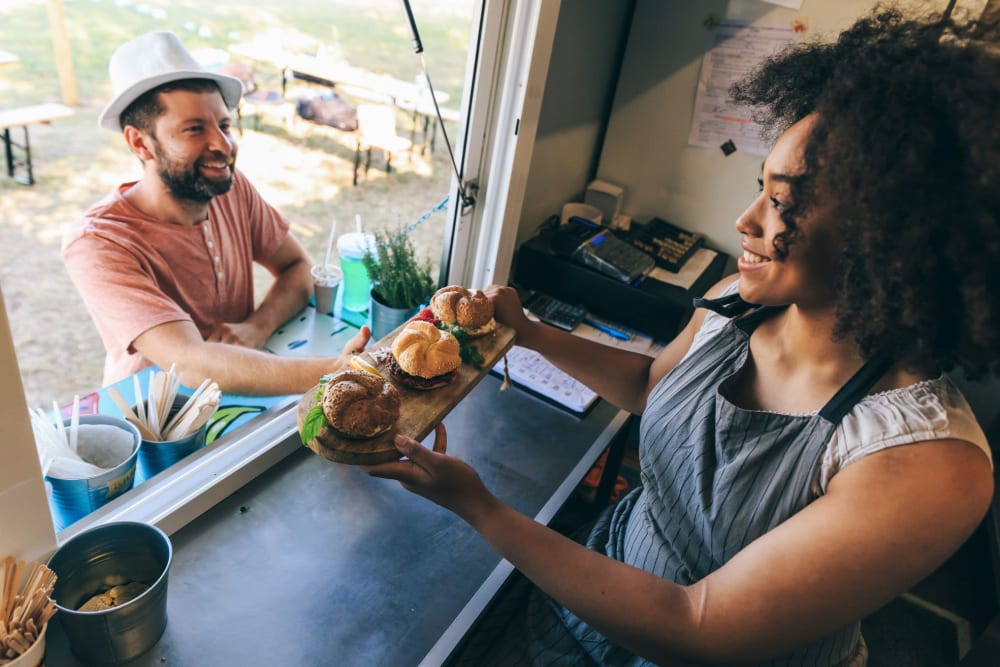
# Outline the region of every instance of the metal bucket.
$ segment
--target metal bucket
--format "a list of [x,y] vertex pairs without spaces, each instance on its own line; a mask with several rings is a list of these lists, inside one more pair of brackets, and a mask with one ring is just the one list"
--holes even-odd
[[[135,476],[137,459],[141,437],[136,426],[124,419],[105,415],[84,415],[79,417],[79,424],[102,424],[116,426],[132,434],[134,441],[132,453],[125,461],[101,474],[89,478],[77,479],[68,479],[46,476],[45,479],[51,487],[51,499],[65,527],[99,508],[111,500],[132,488]],[[69,429],[70,419],[63,422]]]
[[[67,542],[54,553],[46,565],[58,576],[52,596],[58,609],[57,617],[68,639],[71,651],[84,664],[93,666],[118,665],[134,658],[148,650],[158,641],[165,629],[168,574],[172,558],[172,545],[167,535],[153,525],[136,522],[113,522],[84,531]],[[104,610],[83,612],[76,610],[93,596],[103,592],[112,586],[127,582],[142,582],[150,587],[128,602]]]
[[379,341],[418,313],[418,308],[395,308],[383,304],[372,294],[370,302],[372,341]]
[[[149,479],[205,445],[207,426],[207,422],[196,432],[186,437],[168,441],[155,441],[143,439],[140,444],[138,460],[139,476],[141,480]],[[173,417],[183,406],[190,396],[184,395],[177,395],[170,411],[169,418]]]

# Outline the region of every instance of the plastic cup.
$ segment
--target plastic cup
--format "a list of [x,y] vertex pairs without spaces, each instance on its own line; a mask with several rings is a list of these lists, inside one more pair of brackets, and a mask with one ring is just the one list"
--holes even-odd
[[338,239],[337,244],[342,272],[342,288],[343,292],[342,307],[347,311],[358,312],[367,310],[369,306],[371,285],[370,277],[363,263],[363,259],[366,249],[375,247],[374,235],[355,232],[342,234]]
[[[160,639],[167,622],[167,593],[168,573],[172,558],[172,544],[164,532],[149,524],[134,522],[111,522],[82,532],[68,541],[53,554],[47,564],[57,577],[52,597],[58,610],[57,617],[67,637],[71,651],[85,665],[120,665],[147,651]],[[132,599],[99,611],[79,611],[80,607],[92,597],[118,585],[127,585],[135,581],[149,587]]]
[[334,304],[336,303],[337,291],[342,281],[342,272],[340,268],[331,264],[324,265],[314,265],[311,270],[314,283],[314,293],[317,312],[329,315],[334,314]]

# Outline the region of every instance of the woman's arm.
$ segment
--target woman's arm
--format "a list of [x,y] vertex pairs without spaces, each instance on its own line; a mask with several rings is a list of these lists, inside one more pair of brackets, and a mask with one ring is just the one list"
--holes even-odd
[[399,480],[407,488],[458,514],[531,581],[613,641],[659,664],[756,662],[785,653],[827,635],[877,609],[931,572],[969,536],[981,519],[992,497],[992,476],[988,460],[973,445],[951,439],[897,447],[867,457],[843,469],[831,483],[828,494],[747,547],[721,568],[690,586],[682,586],[591,551],[520,514],[492,495],[469,465],[446,455],[445,432],[439,425],[432,452],[410,439],[397,437],[397,446],[408,460],[367,468],[371,475]]
[[[681,332],[653,359],[649,356],[605,345],[527,318],[515,290],[506,286],[491,286],[483,290],[493,302],[497,321],[515,329],[517,344],[537,351],[552,363],[595,391],[603,398],[617,407],[639,414],[644,410],[647,396],[652,389],[685,355],[705,317],[704,310],[697,310]],[[733,279],[732,275],[710,289],[706,296],[716,297]]]

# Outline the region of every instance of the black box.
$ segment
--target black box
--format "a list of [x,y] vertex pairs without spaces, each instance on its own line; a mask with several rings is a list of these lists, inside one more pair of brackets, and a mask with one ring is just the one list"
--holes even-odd
[[693,311],[692,299],[701,295],[721,278],[728,256],[720,252],[689,290],[648,278],[644,279],[638,286],[630,286],[586,267],[566,256],[553,252],[550,246],[551,232],[546,231],[522,244],[516,252],[513,280],[518,286],[542,292],[569,303],[582,305],[599,317],[614,321],[647,334],[658,340],[668,341],[674,337],[687,321]]

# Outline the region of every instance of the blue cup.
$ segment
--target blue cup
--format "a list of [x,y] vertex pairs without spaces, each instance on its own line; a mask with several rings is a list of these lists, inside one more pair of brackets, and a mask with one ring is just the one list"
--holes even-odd
[[[166,441],[159,441],[142,439],[139,449],[138,462],[140,479],[145,480],[154,476],[191,454],[205,445],[207,428],[207,422],[195,432],[182,438]],[[177,394],[168,416],[167,424],[186,403],[190,396]],[[132,405],[134,412],[136,406]]]
[[[134,483],[138,453],[141,437],[136,426],[122,418],[105,415],[83,415],[79,417],[79,426],[92,425],[112,425],[127,432],[133,437],[133,447],[131,455],[119,464],[105,472],[89,478],[71,479],[48,476],[44,477],[51,488],[51,500],[64,526],[68,525],[101,507],[116,497],[131,489]],[[63,424],[69,429],[71,420],[65,419]]]

